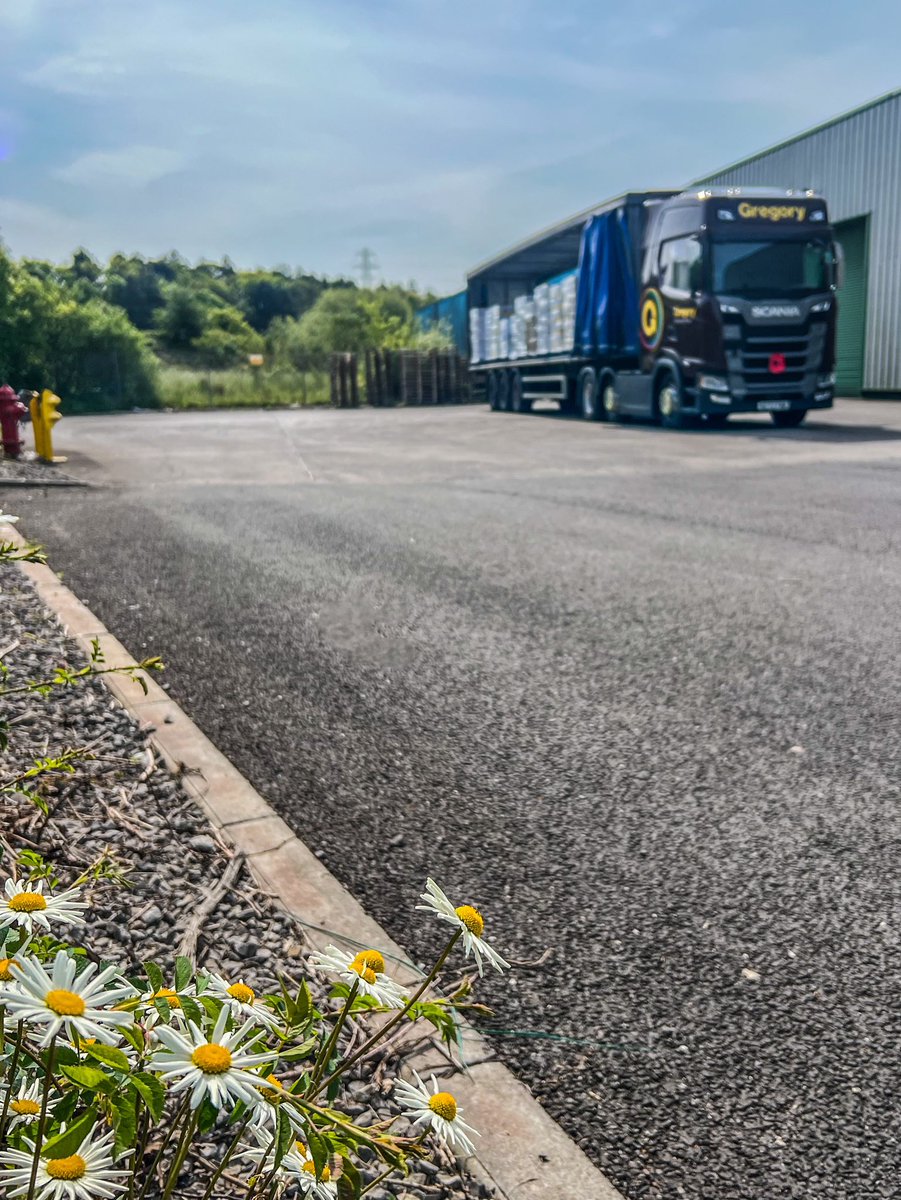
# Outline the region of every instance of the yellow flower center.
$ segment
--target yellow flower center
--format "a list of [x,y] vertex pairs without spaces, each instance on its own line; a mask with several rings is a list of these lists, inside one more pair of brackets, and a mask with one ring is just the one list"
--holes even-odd
[[46,1173],[53,1179],[74,1180],[83,1178],[87,1171],[87,1164],[84,1158],[78,1154],[74,1154],[69,1157],[49,1160],[45,1164]]
[[360,976],[365,982],[371,985],[376,984],[376,975],[374,970],[362,963],[358,963],[356,960],[350,965],[350,969]]
[[160,999],[165,1000],[170,1007],[174,1009],[181,1009],[181,1004],[180,1000],[173,989],[164,987],[160,989],[152,995],[151,1000]]
[[457,1115],[457,1106],[455,1098],[450,1093],[444,1092],[439,1092],[431,1097],[428,1103],[431,1110],[444,1119],[449,1122],[453,1122]]
[[[316,1175],[316,1170],[315,1165],[312,1161],[304,1162],[303,1171],[315,1177]],[[324,1182],[328,1182],[331,1178],[330,1173],[330,1169],[328,1165],[323,1165],[322,1172],[319,1178]]]
[[204,1074],[222,1074],[230,1069],[232,1061],[232,1056],[229,1050],[225,1047],[215,1043],[207,1043],[197,1048],[192,1055],[192,1061]]
[[18,1115],[25,1116],[37,1116],[40,1112],[40,1104],[33,1100],[25,1098],[13,1100],[10,1105],[12,1111]]
[[255,991],[244,983],[239,982],[234,984],[227,989],[228,994],[242,1004],[252,1004],[255,998]]
[[35,892],[20,892],[8,900],[8,908],[15,912],[29,913],[46,909],[47,901],[42,894]]
[[306,1157],[308,1152],[306,1146],[303,1142],[299,1140],[295,1142],[295,1146],[296,1150],[301,1157]]
[[284,1090],[284,1086],[272,1073],[266,1077],[266,1082],[271,1086],[267,1087],[260,1087],[259,1089],[262,1095],[268,1100],[273,1103],[277,1103],[280,1099],[280,1092]]
[[10,967],[13,965],[18,965],[13,958],[0,958],[0,981],[13,981],[13,976]]
[[474,907],[467,905],[456,907],[455,911],[456,915],[470,933],[477,937],[481,937],[484,929],[484,921],[480,912]]
[[82,997],[75,993],[64,989],[54,989],[47,993],[44,1000],[46,1006],[59,1016],[70,1017],[78,1017],[83,1016],[86,1006]]
[[359,972],[358,968],[362,966],[378,974],[384,973],[386,965],[383,955],[377,950],[370,949],[359,952],[353,961],[352,967]]

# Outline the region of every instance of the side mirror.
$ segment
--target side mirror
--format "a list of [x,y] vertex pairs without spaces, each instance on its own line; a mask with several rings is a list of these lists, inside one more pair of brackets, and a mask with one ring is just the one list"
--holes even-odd
[[834,286],[836,290],[841,290],[845,282],[845,261],[843,249],[840,242],[833,242],[833,249],[834,275]]

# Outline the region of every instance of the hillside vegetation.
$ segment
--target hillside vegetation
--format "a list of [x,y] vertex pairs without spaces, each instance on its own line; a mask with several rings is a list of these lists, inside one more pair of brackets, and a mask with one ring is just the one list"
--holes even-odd
[[[68,412],[119,408],[322,403],[327,397],[327,370],[331,352],[449,344],[442,333],[417,331],[414,310],[432,298],[396,284],[363,290],[347,279],[329,279],[286,268],[239,270],[227,259],[190,264],[175,252],[155,260],[116,254],[104,265],[80,249],[65,266],[28,258],[14,260],[0,248],[0,380],[17,388],[50,388],[60,394]],[[250,365],[251,356],[262,356],[262,365]]]

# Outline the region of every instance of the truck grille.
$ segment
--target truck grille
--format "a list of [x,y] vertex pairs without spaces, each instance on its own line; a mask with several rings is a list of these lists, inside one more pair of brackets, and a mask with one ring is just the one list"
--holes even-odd
[[[729,323],[724,329],[727,370],[732,394],[738,399],[777,395],[781,397],[811,396],[815,391],[817,374],[821,372],[827,325],[820,321],[801,326],[750,326],[739,321]],[[772,367],[777,354],[780,363],[784,363],[784,370],[774,372]]]

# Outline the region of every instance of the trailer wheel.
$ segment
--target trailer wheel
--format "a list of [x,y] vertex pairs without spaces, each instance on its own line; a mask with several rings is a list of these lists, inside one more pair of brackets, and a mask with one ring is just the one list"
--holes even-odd
[[531,412],[532,404],[531,399],[524,396],[524,385],[521,371],[514,370],[509,373],[509,381],[512,410],[517,413],[522,414]]
[[580,373],[577,384],[581,413],[583,418],[590,421],[597,421],[601,419],[601,410],[599,406],[598,389],[598,381],[594,368],[586,367]]
[[801,409],[782,412],[772,412],[770,415],[774,425],[781,428],[791,428],[800,426],[807,416],[808,410]]
[[668,370],[661,375],[656,388],[654,411],[664,428],[677,429],[684,428],[684,417],[681,410],[682,393],[680,384],[674,375]]

